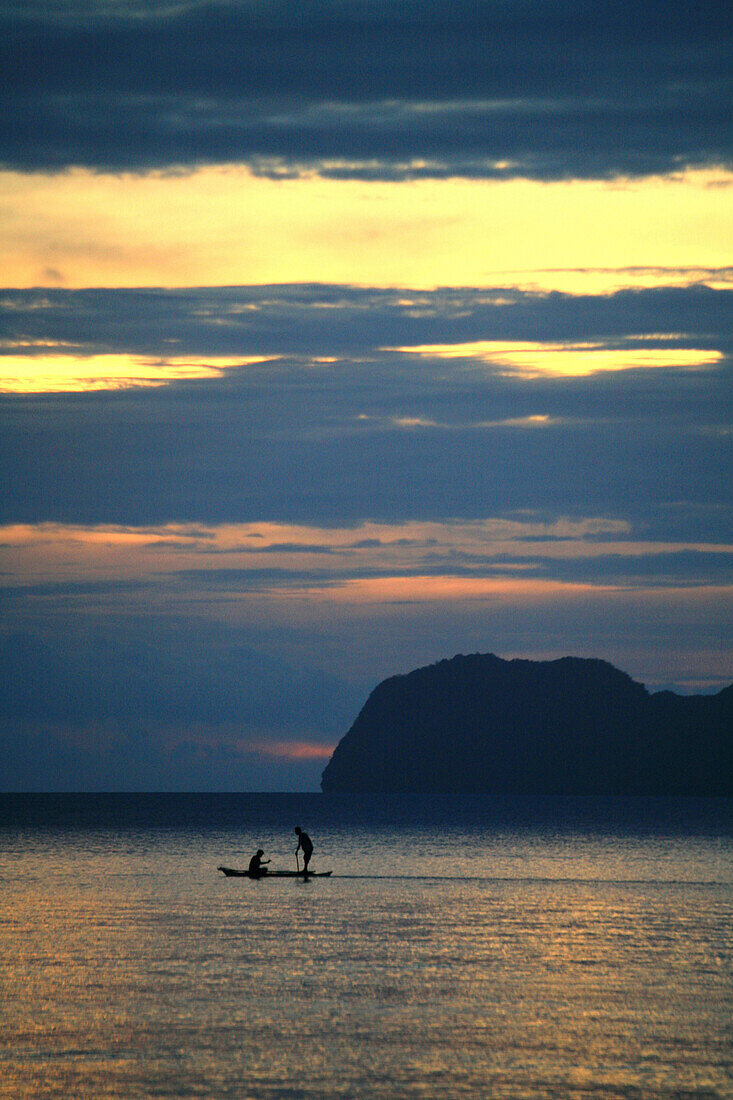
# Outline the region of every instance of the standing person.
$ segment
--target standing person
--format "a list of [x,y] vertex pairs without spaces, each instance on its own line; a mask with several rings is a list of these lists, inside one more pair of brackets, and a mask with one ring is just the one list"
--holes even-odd
[[309,836],[299,827],[295,827],[295,833],[299,838],[296,850],[296,859],[299,851],[303,851],[303,868],[304,876],[307,877],[309,863],[313,850],[313,844]]
[[270,860],[261,860],[264,853],[263,849],[259,849],[251,858],[249,863],[248,874],[250,878],[258,878],[267,873],[266,871],[265,864],[269,864]]

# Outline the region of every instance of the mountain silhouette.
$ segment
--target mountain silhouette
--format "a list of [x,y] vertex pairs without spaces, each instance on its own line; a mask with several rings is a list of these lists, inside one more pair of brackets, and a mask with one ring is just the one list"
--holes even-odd
[[376,687],[322,773],[323,792],[410,792],[569,795],[733,795],[733,685],[712,696],[680,696],[668,691],[652,693],[606,661],[565,657],[555,661],[505,660],[492,654],[461,655],[384,681]]

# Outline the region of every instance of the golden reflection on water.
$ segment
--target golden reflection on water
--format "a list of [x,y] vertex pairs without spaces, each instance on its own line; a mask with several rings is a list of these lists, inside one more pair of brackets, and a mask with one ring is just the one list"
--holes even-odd
[[[334,836],[320,836],[319,859],[329,858],[337,874],[331,880],[250,882],[215,875],[222,852],[241,850],[242,836],[190,834],[123,842],[117,837],[44,847],[19,841],[0,856],[0,975],[1,983],[0,1098],[11,1100],[51,1097],[477,1097],[730,1097],[730,1045],[733,875],[730,843],[697,838],[685,855],[686,843],[560,838],[499,834],[464,844],[424,835],[377,839],[357,835],[350,850]],[[380,853],[384,877],[346,878],[366,868],[376,877]],[[677,858],[681,877],[669,875]],[[417,877],[426,866],[436,878]],[[627,876],[607,877],[626,866]]]

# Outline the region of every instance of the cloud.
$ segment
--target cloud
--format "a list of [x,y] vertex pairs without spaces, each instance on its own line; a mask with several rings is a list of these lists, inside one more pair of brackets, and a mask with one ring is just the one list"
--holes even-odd
[[[727,374],[689,381],[677,374],[656,385],[642,376],[614,385],[589,385],[588,380],[564,380],[528,393],[523,382],[456,384],[458,409],[451,410],[451,386],[442,390],[430,374],[424,389],[408,397],[384,394],[380,370],[371,381],[362,371],[349,379],[346,370],[338,388],[316,376],[304,393],[284,375],[268,390],[207,387],[193,394],[150,391],[96,403],[92,397],[10,399],[0,415],[3,426],[0,457],[9,474],[0,497],[1,522],[113,523],[142,525],[187,521],[211,523],[269,521],[323,524],[378,519],[480,517],[527,508],[554,514],[603,514],[644,518],[682,498],[707,511],[707,518],[717,522],[714,507],[726,503],[732,437],[700,429],[724,421]],[[551,427],[361,428],[357,417],[364,411],[374,415],[389,402],[402,414],[494,421],[513,414],[558,416]]]
[[[601,654],[650,683],[677,684],[690,690],[719,688],[731,677],[726,648],[730,632],[730,546],[667,545],[651,536],[643,543],[626,522],[600,518],[550,522],[526,515],[478,524],[417,524],[332,530],[294,529],[284,551],[274,525],[253,529],[65,529],[46,527],[2,532],[5,578],[0,654],[0,722],[5,790],[316,789],[329,748],[346,731],[377,679],[460,650],[540,657]],[[255,541],[268,545],[273,565],[258,565],[266,549],[247,558]],[[226,568],[217,550],[228,545],[237,558]],[[153,568],[150,563],[172,543],[176,551]],[[181,569],[177,559],[184,551],[199,564]]]
[[[222,589],[228,600],[222,603],[204,576],[188,578],[176,601],[175,588],[150,580],[136,602],[127,591],[101,585],[98,595],[59,583],[42,591],[20,589],[6,606],[0,638],[0,724],[7,789],[316,789],[326,750],[347,729],[377,679],[459,651],[499,651],[508,656],[604,655],[645,682],[717,689],[731,679],[726,645],[730,635],[730,588],[705,582],[674,586],[656,576],[622,580],[602,554],[592,575],[579,582],[589,557],[563,581],[535,575],[461,571],[479,562],[446,562],[435,574],[357,577],[333,590],[270,593],[266,599],[244,602],[235,582]],[[626,561],[636,571],[643,560],[631,549]]]
[[[730,679],[731,292],[695,285],[580,296],[505,288],[415,290],[309,285],[181,290],[0,291],[0,340],[6,357],[112,355],[156,358],[164,383],[154,388],[0,395],[2,609],[0,709],[7,774],[14,788],[317,788],[322,753],[348,726],[377,679],[457,652],[494,651],[506,656],[602,655],[647,683],[716,687]],[[618,368],[576,377],[524,369],[506,361],[507,342],[527,351],[584,346],[619,355]],[[164,368],[172,346],[175,360],[235,362],[196,381]],[[669,366],[629,366],[639,351],[667,354]]]
[[[166,340],[175,340],[176,357],[242,356],[242,365],[196,381],[178,379],[155,389],[0,396],[0,458],[9,474],[0,497],[0,521],[124,524],[280,522],[322,525],[380,520],[487,517],[527,508],[553,515],[612,515],[661,530],[672,521],[674,502],[686,501],[697,524],[714,539],[725,524],[731,442],[730,366],[731,292],[698,286],[620,292],[604,297],[489,290],[386,291],[329,286],[305,286],[161,291],[4,291],[0,297],[0,319],[6,351],[45,354],[50,344],[95,354],[165,355]],[[673,365],[609,370],[574,378],[507,369],[506,354],[467,354],[464,344],[485,341],[530,342],[538,347],[589,343],[633,363],[639,351],[667,353]],[[449,355],[389,351],[389,346],[437,345]]]
[[[149,599],[136,616],[126,590],[106,584],[97,595],[71,586],[65,593],[58,587],[47,599],[37,592],[46,609],[40,621],[18,603],[10,613],[0,634],[0,740],[4,762],[3,790],[168,790],[315,789],[330,748],[349,724],[368,688],[360,679],[327,674],[300,661],[298,666],[254,648],[244,630],[171,614]],[[69,607],[85,606],[81,614]]]
[[352,353],[366,354],[393,347],[446,346],[493,340],[548,344],[599,341],[612,348],[634,348],[634,338],[646,348],[669,347],[729,350],[733,308],[733,291],[700,285],[623,290],[603,295],[536,292],[508,287],[414,289],[384,289],[343,285],[301,284],[290,285],[164,289],[0,290],[0,352],[16,355],[63,355],[123,354],[154,357],[231,356],[306,356],[327,358]]
[[270,741],[257,744],[256,749],[265,756],[272,756],[289,760],[309,760],[325,762],[331,757],[336,744],[315,744],[299,741]]
[[[376,678],[463,650],[543,657],[571,652],[613,660],[645,682],[718,685],[729,678],[731,397],[733,298],[722,229],[733,164],[730,116],[732,26],[730,4],[616,0],[450,0],[303,0],[0,0],[0,159],[7,281],[46,289],[0,291],[0,426],[1,724],[7,783],[19,788],[316,788],[324,752],[349,724]],[[603,294],[542,293],[532,286],[607,288],[627,282],[643,288]],[[268,285],[185,286],[245,279]]]
[[37,791],[99,792],[130,791],[317,791],[323,766],[330,752],[327,746],[312,746],[313,752],[303,753],[285,742],[273,743],[283,751],[271,752],[267,741],[251,744],[231,730],[216,727],[202,730],[164,731],[154,727],[134,731],[85,723],[69,725],[9,722],[4,724],[3,749],[5,758],[4,791],[22,792]]
[[652,0],[640,6],[624,0],[602,0],[590,9],[578,0],[524,0],[478,5],[467,0],[417,0],[392,6],[377,2],[231,3],[59,5],[50,1],[27,6],[4,4],[0,9],[0,63],[6,83],[1,102],[0,143],[6,167],[55,170],[78,164],[114,172],[242,161],[276,178],[312,169],[332,178],[392,179],[456,176],[491,178],[518,176],[540,179],[605,178],[674,172],[690,166],[732,164],[729,111],[731,32],[729,6],[715,1],[701,7],[671,0]]
[[[281,741],[309,744],[317,754],[346,720],[354,704],[354,688],[345,680],[323,674],[318,668],[296,667],[252,649],[243,633],[202,621],[195,624],[166,613],[135,617],[123,591],[115,590],[116,600],[95,611],[93,601],[86,601],[87,612],[75,621],[63,611],[70,594],[59,585],[48,607],[55,607],[44,629],[26,619],[26,629],[14,628],[0,634],[4,687],[0,700],[3,722],[46,724],[57,728],[84,726],[131,732],[143,728],[189,731],[213,729],[236,730],[240,742],[252,745],[278,734]],[[54,627],[61,616],[67,626],[62,635]]]

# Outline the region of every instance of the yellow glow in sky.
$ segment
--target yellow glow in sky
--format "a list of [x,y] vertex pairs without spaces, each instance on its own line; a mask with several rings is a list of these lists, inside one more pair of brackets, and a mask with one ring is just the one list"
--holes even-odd
[[440,358],[478,358],[528,376],[550,375],[555,376],[583,376],[599,371],[612,371],[635,368],[700,368],[713,366],[724,358],[719,351],[707,349],[631,347],[608,349],[589,343],[567,344],[528,342],[479,341],[452,345],[424,345],[394,349],[402,352]]
[[629,182],[576,181],[544,183],[530,181],[430,180],[396,183],[327,180],[316,177],[276,181],[256,177],[242,167],[207,167],[188,174],[104,175],[78,169],[55,175],[0,172],[0,228],[5,286],[144,286],[245,285],[306,281],[428,288],[441,285],[534,285],[581,292],[632,284],[682,280],[676,269],[721,267],[730,263],[733,217],[730,188],[733,173],[705,171]]
[[158,359],[122,354],[111,354],[82,357],[69,355],[53,355],[21,356],[12,354],[0,356],[0,392],[30,393],[35,392],[63,392],[119,389],[134,386],[159,386],[168,382],[216,376],[227,367],[262,361],[262,357],[206,357],[206,361],[189,357],[169,357]]
[[[245,356],[180,357],[153,358],[123,354],[80,356],[56,354],[28,356],[0,355],[0,393],[41,393],[123,389],[133,386],[160,386],[171,382],[214,377],[229,368],[264,361],[265,357]],[[529,377],[544,375],[561,376],[584,376],[595,372],[640,368],[701,368],[713,366],[723,358],[717,350],[629,348],[609,350],[588,344],[562,344],[523,342],[480,341],[460,344],[407,346],[389,350],[440,358],[477,358]],[[504,420],[503,426],[540,427],[551,424],[549,416],[534,416]],[[435,426],[435,422],[414,418],[396,418],[392,422],[402,428]]]

